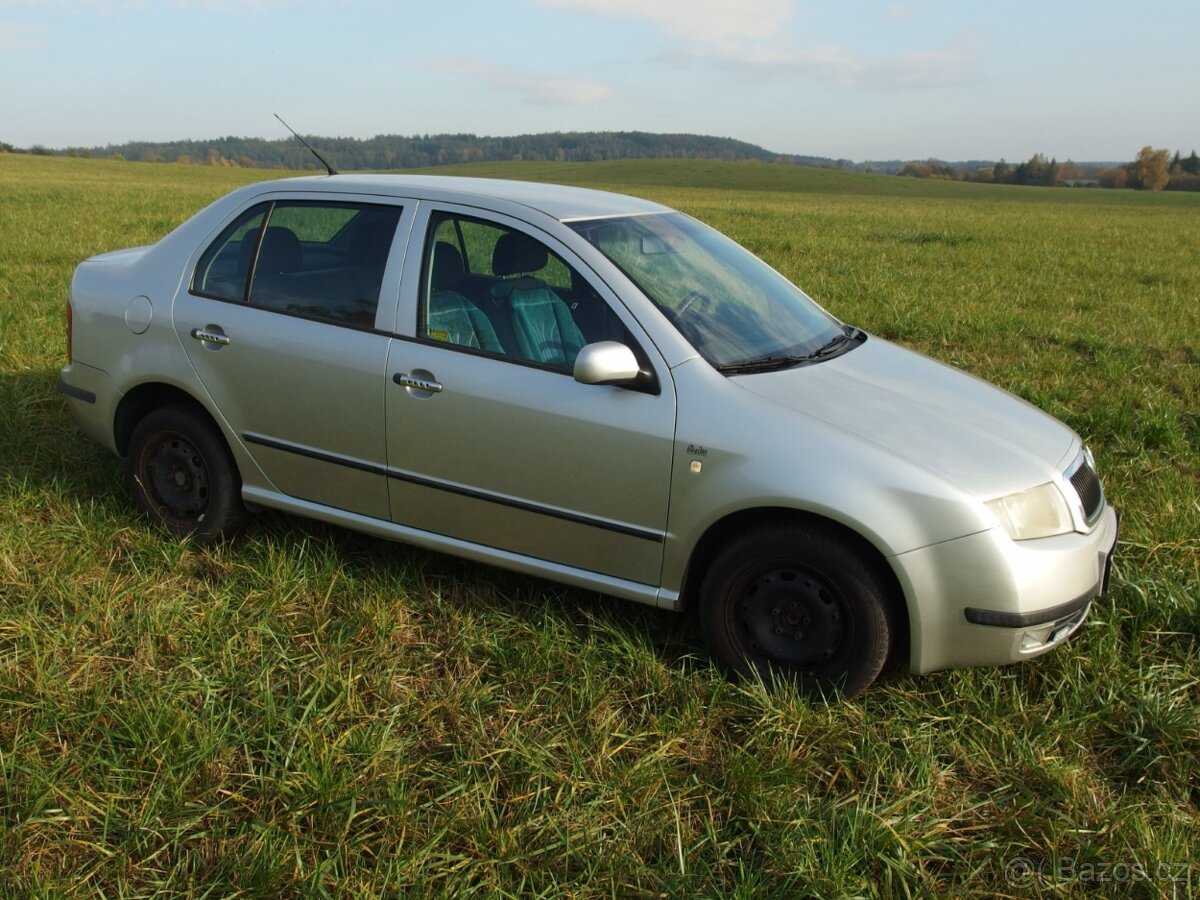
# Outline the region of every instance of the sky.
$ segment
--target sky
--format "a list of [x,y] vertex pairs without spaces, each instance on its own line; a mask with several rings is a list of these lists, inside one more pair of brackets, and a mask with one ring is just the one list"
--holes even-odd
[[1169,0],[1143,5],[1105,0],[1006,0],[943,2],[844,2],[804,0],[456,0],[0,0],[0,142],[57,148],[228,136],[282,138],[288,135],[272,114],[279,113],[302,133],[366,138],[379,134],[469,133],[503,135],[557,131],[629,130],[699,133],[748,140],[775,152],[854,159],[1026,159],[1035,153],[1080,161],[1128,161],[1146,144],[1187,153],[1200,143],[1200,0]]

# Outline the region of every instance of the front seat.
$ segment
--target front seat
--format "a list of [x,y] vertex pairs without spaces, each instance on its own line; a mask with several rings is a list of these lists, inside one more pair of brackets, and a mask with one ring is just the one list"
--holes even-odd
[[301,269],[303,254],[301,242],[295,233],[288,228],[280,226],[271,226],[266,229],[258,254],[258,261],[256,267],[256,275],[278,275],[294,273]]
[[295,311],[307,301],[297,293],[296,274],[303,268],[303,247],[296,234],[288,228],[280,226],[269,226],[263,235],[254,267],[253,281],[251,289],[251,301],[254,305],[284,311]]
[[503,349],[489,320],[480,308],[455,289],[464,278],[464,264],[460,253],[453,245],[443,241],[435,244],[431,269],[431,280],[427,319],[427,334],[435,340],[494,353],[504,353]]
[[544,269],[548,261],[548,249],[539,242],[519,232],[507,232],[496,242],[493,252],[492,268],[494,274],[506,279],[492,288],[492,296],[507,305],[519,351],[524,358],[534,362],[570,369],[585,341],[568,308],[561,298],[543,282],[530,274]]

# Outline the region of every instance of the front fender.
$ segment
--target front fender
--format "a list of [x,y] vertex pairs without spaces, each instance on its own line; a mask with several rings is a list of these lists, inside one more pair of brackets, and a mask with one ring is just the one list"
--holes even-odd
[[847,431],[773,403],[739,387],[700,360],[690,360],[673,370],[679,401],[675,458],[662,581],[664,596],[678,596],[693,553],[707,531],[729,516],[755,509],[787,509],[812,514],[838,523],[870,542],[885,558],[994,527],[983,506],[951,482]]

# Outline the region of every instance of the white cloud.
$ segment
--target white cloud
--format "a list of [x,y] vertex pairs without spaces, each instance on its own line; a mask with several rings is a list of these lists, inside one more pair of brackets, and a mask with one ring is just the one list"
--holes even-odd
[[[859,88],[888,89],[914,89],[952,86],[972,81],[976,67],[976,46],[969,41],[943,49],[916,51],[879,59],[866,57],[843,45],[826,45],[794,50],[784,29],[796,10],[791,0],[535,0],[543,7],[583,14],[646,21],[681,43],[659,56],[659,60],[694,65],[714,65],[744,74],[770,78],[794,77]],[[884,17],[895,22],[911,20],[924,14],[924,6],[914,2],[894,2],[883,8]]]
[[[239,12],[257,12],[297,5],[302,0],[170,0],[170,7],[182,10],[194,8],[206,11]],[[155,8],[154,0],[55,0],[54,12],[81,10],[104,14],[114,14],[146,11]],[[47,5],[43,0],[0,0],[0,7],[32,8],[43,11]],[[341,4],[345,0],[328,0],[328,2]]]
[[193,7],[198,7],[204,10],[227,12],[261,12],[296,5],[299,0],[174,0],[175,7],[182,9]]
[[886,19],[893,22],[902,22],[912,20],[920,16],[924,13],[924,9],[920,4],[905,2],[898,2],[890,4],[884,8],[883,12]]
[[765,78],[793,77],[858,88],[885,90],[925,89],[962,85],[975,79],[977,67],[977,41],[965,40],[958,44],[941,49],[912,52],[879,59],[868,58],[842,45],[830,45],[799,51],[762,46],[733,52],[707,52],[676,54],[666,58],[695,65],[717,65],[740,74]]
[[893,89],[928,88],[961,85],[973,81],[978,70],[974,45],[967,45],[939,50],[923,51],[905,54],[873,64],[867,71],[869,86]]
[[789,0],[537,0],[544,7],[607,17],[636,19],[651,23],[671,36],[718,45],[726,45],[747,39],[770,38],[792,17],[794,9]]
[[60,13],[78,10],[88,10],[102,12],[111,12],[131,10],[137,11],[146,9],[146,0],[57,0],[53,5],[35,0],[0,0],[0,8],[34,9],[40,12],[55,12]]
[[603,82],[565,77],[535,75],[521,72],[500,64],[480,60],[455,58],[440,60],[435,64],[439,71],[454,75],[482,80],[493,87],[518,93],[531,105],[542,106],[575,106],[586,105],[606,100],[612,96],[611,88]]
[[799,76],[852,86],[861,79],[868,64],[845,47],[837,46],[825,46],[802,51],[773,50],[763,48],[743,53],[718,57],[698,58],[706,62],[715,62],[725,67],[737,70],[747,74],[771,76]]
[[41,49],[44,45],[41,36],[41,30],[31,25],[0,23],[0,52],[11,52],[23,50]]

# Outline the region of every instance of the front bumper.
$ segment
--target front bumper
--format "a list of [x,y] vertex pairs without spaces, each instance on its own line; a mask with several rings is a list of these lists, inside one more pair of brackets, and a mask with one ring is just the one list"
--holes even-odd
[[917,673],[952,667],[1005,664],[1041,655],[1066,639],[1083,624],[1093,599],[1106,592],[1119,525],[1116,511],[1108,505],[1090,533],[1014,542],[999,528],[898,555],[890,560],[906,596],[910,598],[911,670]]

